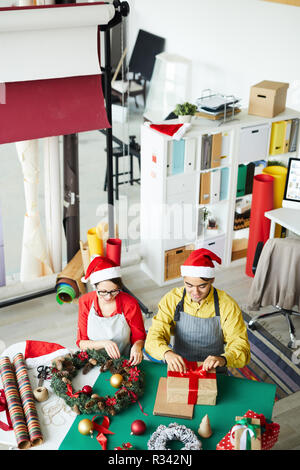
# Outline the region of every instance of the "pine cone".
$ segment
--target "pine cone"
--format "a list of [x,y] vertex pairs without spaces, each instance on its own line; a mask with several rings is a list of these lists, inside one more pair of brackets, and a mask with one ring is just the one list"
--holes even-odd
[[91,398],[98,402],[101,398],[98,394],[93,394],[92,393]]
[[105,406],[104,401],[100,399],[97,404],[97,405],[99,409],[99,410],[103,411],[105,408]]
[[92,366],[96,366],[97,364],[97,360],[93,358],[91,358],[90,357],[89,362]]
[[108,410],[108,412],[111,416],[115,416],[117,414],[114,408],[112,407],[108,407],[107,412]]
[[83,372],[82,370],[83,375],[86,375],[94,366],[89,363],[86,363],[83,368]]
[[79,409],[78,405],[75,404],[72,409],[77,415],[80,415],[81,414]]
[[88,410],[95,405],[95,401],[93,400],[88,401],[85,405],[85,409]]
[[71,380],[67,379],[69,378],[63,377],[62,379],[62,383],[63,382],[66,384],[71,384],[72,383]]

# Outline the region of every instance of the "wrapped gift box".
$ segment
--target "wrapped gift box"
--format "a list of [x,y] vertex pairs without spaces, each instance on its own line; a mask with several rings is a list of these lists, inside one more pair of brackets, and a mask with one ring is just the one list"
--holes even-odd
[[231,429],[231,436],[234,442],[233,446],[234,450],[261,450],[261,437],[260,420],[256,418],[246,417],[236,417],[236,422],[235,426]]
[[181,373],[167,370],[167,402],[172,403],[197,404],[206,405],[216,405],[217,389],[216,372],[214,368],[209,371],[204,371],[202,368],[202,362],[191,362],[185,360],[187,371],[186,373]]
[[[256,413],[252,410],[248,410],[244,417],[259,419],[261,427],[261,450],[270,450],[274,446],[278,439],[280,428],[279,424],[272,422],[268,422],[264,416],[264,415]],[[231,429],[221,440],[216,447],[217,450],[234,450],[234,446],[231,440]]]

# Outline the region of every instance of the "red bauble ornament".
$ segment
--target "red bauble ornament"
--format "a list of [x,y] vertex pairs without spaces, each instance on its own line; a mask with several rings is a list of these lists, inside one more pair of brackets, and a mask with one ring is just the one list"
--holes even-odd
[[131,427],[131,434],[138,435],[143,435],[146,429],[146,425],[144,421],[140,420],[136,420],[132,422]]
[[84,385],[86,386],[82,387],[82,392],[87,395],[91,395],[92,391],[92,387],[88,385]]

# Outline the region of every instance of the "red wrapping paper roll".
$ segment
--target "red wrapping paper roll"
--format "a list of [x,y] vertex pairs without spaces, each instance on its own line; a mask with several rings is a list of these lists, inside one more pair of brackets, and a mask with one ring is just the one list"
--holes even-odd
[[248,248],[247,252],[246,273],[249,277],[254,277],[252,269],[255,253],[258,242],[262,242],[265,243],[269,239],[270,224],[270,220],[263,216],[265,212],[273,209],[273,193],[274,179],[271,175],[263,174],[259,174],[254,177],[253,182],[253,189],[250,222]]
[[17,445],[19,449],[26,449],[31,446],[28,431],[21,401],[14,372],[12,364],[10,362],[9,357],[4,357],[0,358],[0,374],[3,385],[6,400],[12,424],[16,439]]
[[106,256],[113,261],[119,266],[120,266],[121,262],[121,247],[122,241],[118,238],[111,238],[107,240],[106,247]]
[[27,427],[30,440],[32,447],[43,443],[43,436],[41,430],[38,416],[35,404],[35,400],[33,394],[24,359],[22,353],[18,353],[13,359],[13,364],[14,364],[17,383],[24,412]]

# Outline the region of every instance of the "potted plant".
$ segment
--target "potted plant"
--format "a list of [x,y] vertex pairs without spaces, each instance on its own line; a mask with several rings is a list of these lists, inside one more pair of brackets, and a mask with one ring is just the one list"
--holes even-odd
[[177,104],[174,113],[177,115],[180,122],[190,122],[192,116],[196,113],[197,109],[197,106],[191,103],[187,102],[186,102],[182,104]]

